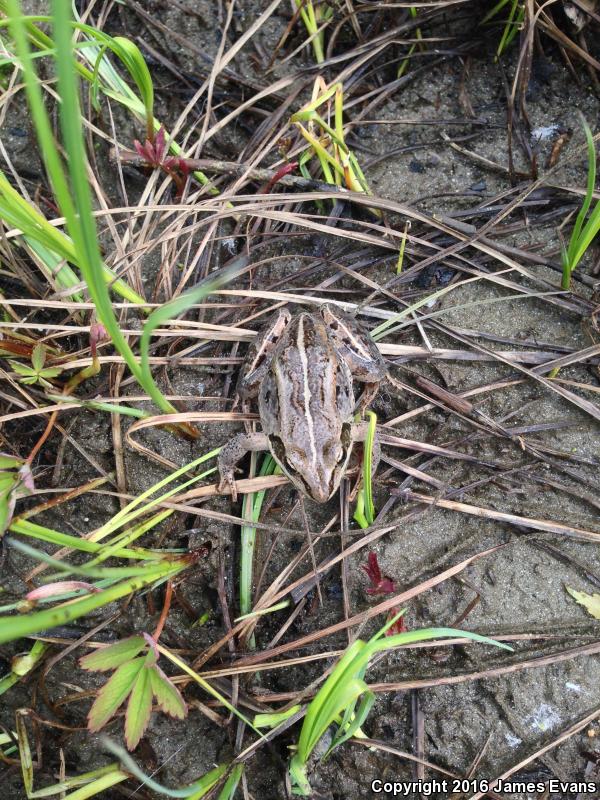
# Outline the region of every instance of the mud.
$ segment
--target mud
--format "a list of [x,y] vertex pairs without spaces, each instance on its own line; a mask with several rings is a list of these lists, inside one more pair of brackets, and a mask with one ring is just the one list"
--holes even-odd
[[[566,593],[565,586],[592,593],[596,588],[589,575],[600,575],[600,552],[597,546],[434,507],[380,539],[374,547],[383,572],[405,588],[472,554],[502,544],[456,577],[408,602],[408,628],[456,625],[483,633],[569,634],[574,648],[597,639],[597,624]],[[503,167],[507,167],[506,82],[515,73],[515,47],[499,64],[494,61],[495,40],[491,37],[471,58],[467,78],[460,59],[450,59],[419,74],[374,115],[386,125],[363,119],[351,138],[373,193],[441,215],[465,210],[512,187],[507,176],[487,168],[447,146],[441,131],[454,138],[475,132],[463,146]],[[600,663],[597,656],[584,656],[486,679],[378,694],[364,732],[400,751],[413,752],[411,703],[417,699],[424,719],[424,759],[459,775],[493,779],[544,746],[586,714],[600,707]],[[428,473],[448,487],[467,486],[487,475],[490,480],[461,492],[456,499],[475,506],[599,531],[597,508],[571,489],[597,499],[600,432],[595,422],[539,383],[527,382],[475,397],[476,411],[515,427],[560,421],[562,427],[530,433],[527,441],[577,459],[570,464],[579,481],[560,470],[560,455],[530,469],[565,485],[567,492],[525,479],[517,470],[533,464],[518,438],[476,437],[473,426],[435,409],[392,429],[404,438],[442,445],[469,437],[459,449],[500,467],[499,476],[465,462],[436,460]],[[507,289],[479,281],[451,292],[434,308],[445,312],[437,319],[455,327],[528,342],[547,342],[581,349],[592,342],[579,317],[535,298],[506,300]],[[166,541],[173,546],[211,544],[211,554],[193,570],[180,592],[196,613],[210,612],[208,624],[194,628],[182,607],[176,605],[165,630],[166,640],[192,657],[224,633],[216,586],[220,559],[231,581],[238,556],[235,529],[190,518],[197,531],[187,536],[169,529]],[[232,756],[235,725],[221,730],[193,708],[185,725],[154,715],[139,759],[147,769],[154,764],[163,783],[179,787]],[[532,127],[557,126],[574,129],[552,184],[585,186],[585,157],[568,159],[583,142],[576,110],[581,109],[594,129],[600,109],[582,69],[578,86],[553,47],[547,45],[544,76],[534,79],[527,105]],[[348,743],[310,773],[315,798],[375,798],[370,782],[411,780],[415,773],[409,760]],[[392,654],[377,662],[367,673],[369,683],[394,683],[472,673],[506,665],[513,657],[484,646],[457,646],[442,663],[427,649]],[[172,59],[191,74],[206,70],[219,48],[218,3],[186,3],[195,13],[186,16],[162,3],[146,4],[163,22],[189,41],[191,48],[172,42]],[[108,472],[113,468],[111,432],[105,420],[89,412],[73,412],[69,431],[88,456],[67,445],[59,486],[73,486],[99,475],[91,459]],[[56,730],[42,740],[44,763],[39,786],[55,772],[62,740],[70,774],[107,763],[98,738],[84,731],[88,700],[62,706],[63,722],[78,729],[61,737]],[[588,763],[599,757],[598,726],[590,725],[527,766],[518,776],[582,780]],[[516,374],[498,363],[431,360],[389,366],[392,378],[419,372],[456,393]],[[247,779],[250,796],[270,800],[286,797],[283,777],[288,750],[298,731],[294,729],[248,763]],[[104,493],[74,500],[67,512],[46,513],[44,525],[82,533],[94,529],[117,508],[117,501]],[[339,621],[342,613],[339,571],[323,580],[323,607],[310,603],[282,641]],[[143,443],[180,465],[228,439],[234,428],[212,426],[193,445],[155,431]],[[263,674],[243,689],[262,695],[295,691],[319,677],[327,660]],[[168,372],[173,391],[199,399],[219,396],[227,372],[180,368]],[[70,655],[49,672],[45,690],[53,703],[68,694],[100,685],[96,676],[83,673]],[[14,105],[2,140],[17,167],[40,172],[23,143],[23,115]],[[164,476],[164,469],[127,449],[126,471],[129,494],[136,494]],[[520,247],[534,242],[558,264],[556,222],[508,234],[502,241]],[[382,425],[422,403],[387,383],[373,406]],[[369,607],[362,551],[347,563],[351,615]],[[173,77],[155,64],[160,116],[169,124],[186,101],[187,88],[166,99]],[[106,634],[111,637],[151,628],[155,617],[139,598]],[[386,454],[400,460],[409,452],[385,447],[374,499],[379,510],[405,477],[385,464]],[[300,523],[297,537],[278,538],[265,579],[275,577],[304,540]],[[249,132],[241,125],[212,143],[206,156],[237,157]],[[275,271],[255,273],[255,289],[287,275],[293,288],[297,266],[288,246]],[[30,687],[17,686],[2,699],[1,720],[10,728],[16,708],[31,705]],[[267,53],[286,27],[289,8],[282,6],[257,37]],[[390,124],[395,118],[463,120],[465,92],[479,125]],[[514,643],[523,660],[552,655],[559,646],[550,638]],[[562,368],[560,378],[600,386],[596,369],[576,365]],[[266,645],[290,612],[283,610],[257,627],[258,647]],[[137,18],[123,6],[110,19],[115,32],[133,35]],[[283,525],[296,495],[284,488],[268,521]],[[310,530],[318,530],[335,510],[335,501],[325,510],[306,502]],[[241,32],[251,23],[260,4],[242,1],[233,25]],[[23,796],[19,774],[12,767],[5,778],[6,800]],[[390,338],[390,343],[422,345],[420,333],[412,329]],[[237,69],[259,83],[262,76],[244,52]],[[557,285],[557,272],[542,266],[526,265],[536,277]],[[305,652],[345,647],[347,636],[341,633]],[[337,540],[327,539],[315,549],[317,562],[338,550]],[[441,332],[429,332],[433,347],[461,347]],[[387,259],[368,274],[382,283],[394,268]],[[406,511],[399,496],[382,521],[398,520]],[[303,52],[277,74],[311,64],[309,54]],[[598,255],[597,246],[583,262],[581,273],[589,274]],[[40,484],[52,462],[52,450],[39,465]],[[38,714],[53,716],[42,696],[37,697]],[[266,553],[272,540],[261,533],[258,552]],[[15,553],[10,564],[17,574],[26,567]],[[482,346],[521,350],[518,345],[497,345],[480,338]],[[119,136],[130,138],[131,124],[123,118]],[[210,507],[229,512],[229,502],[210,500]],[[379,628],[379,619],[359,632],[363,638]],[[412,489],[435,495],[434,488],[414,483]],[[541,148],[541,175],[550,145]],[[112,171],[98,154],[99,170]],[[190,690],[190,697],[206,700],[200,691]],[[591,289],[577,285],[578,292],[589,297]],[[425,780],[440,776],[426,767]],[[517,170],[525,167],[515,147]],[[107,613],[85,620],[90,627]],[[116,736],[121,719],[107,730]],[[236,599],[228,584],[233,616]],[[23,590],[17,580],[7,588]],[[109,789],[107,800],[121,795]]]

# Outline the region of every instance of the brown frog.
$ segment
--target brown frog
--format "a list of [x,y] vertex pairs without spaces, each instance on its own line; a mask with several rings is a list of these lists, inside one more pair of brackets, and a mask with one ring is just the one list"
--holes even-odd
[[[370,335],[350,316],[329,303],[312,312],[302,312],[294,316],[282,309],[274,321],[260,335],[238,381],[237,394],[244,401],[257,396],[263,433],[236,435],[221,451],[218,462],[221,477],[219,491],[231,488],[232,498],[236,498],[234,466],[249,451],[270,450],[282,471],[301,492],[319,503],[327,502],[337,490],[348,464],[354,441],[364,441],[367,424],[354,422],[354,415],[365,408],[377,392],[378,385],[386,373],[385,363]],[[354,395],[353,378],[366,384],[358,403]]]

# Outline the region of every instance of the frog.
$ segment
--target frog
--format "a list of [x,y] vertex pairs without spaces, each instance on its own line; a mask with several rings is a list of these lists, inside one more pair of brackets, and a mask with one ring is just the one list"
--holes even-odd
[[[354,421],[371,402],[387,372],[386,363],[370,334],[353,316],[330,302],[312,310],[303,310],[293,316],[287,308],[282,308],[257,337],[238,379],[235,398],[247,404],[257,398],[262,433],[238,433],[221,449],[218,459],[220,478],[218,490],[225,493],[229,488],[234,502],[237,496],[234,474],[235,465],[250,451],[270,451],[283,473],[302,494],[318,503],[325,503],[335,494],[346,472],[355,442],[365,442],[368,424]],[[355,382],[364,384],[362,394],[356,399],[354,387]]]

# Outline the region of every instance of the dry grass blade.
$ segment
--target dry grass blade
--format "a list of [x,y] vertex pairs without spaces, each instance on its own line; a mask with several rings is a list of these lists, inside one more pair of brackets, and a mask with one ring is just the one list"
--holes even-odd
[[600,542],[600,533],[546,520],[528,518],[471,505],[455,501],[430,496],[408,490],[404,495],[409,499],[446,509],[487,519],[492,519],[512,525],[546,532],[559,534],[584,541]]

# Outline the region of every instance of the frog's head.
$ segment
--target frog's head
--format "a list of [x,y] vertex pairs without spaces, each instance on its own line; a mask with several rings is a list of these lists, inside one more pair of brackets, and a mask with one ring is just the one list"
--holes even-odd
[[346,470],[351,453],[353,442],[350,423],[343,423],[334,435],[322,437],[307,437],[302,440],[296,440],[293,445],[285,447],[281,439],[275,435],[269,437],[272,452],[282,470],[299,491],[319,503],[324,503],[330,499],[338,488]]

